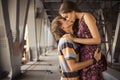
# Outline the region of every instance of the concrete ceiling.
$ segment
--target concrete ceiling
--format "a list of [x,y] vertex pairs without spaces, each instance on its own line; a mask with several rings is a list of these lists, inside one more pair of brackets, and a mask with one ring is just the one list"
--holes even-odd
[[115,6],[114,5],[119,3],[120,5],[120,1],[118,0],[107,0],[109,1],[105,0],[41,0],[43,4],[43,6],[47,14],[50,21],[52,21],[53,20],[55,16],[59,15],[58,10],[60,6],[61,3],[65,1],[72,1],[78,4],[81,10],[82,11],[91,12],[92,13],[101,8],[103,9],[104,8],[111,8],[111,6]]

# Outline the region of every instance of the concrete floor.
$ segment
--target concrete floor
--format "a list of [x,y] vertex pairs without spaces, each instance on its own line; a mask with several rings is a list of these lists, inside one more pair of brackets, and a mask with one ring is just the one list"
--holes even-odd
[[23,74],[24,75],[20,78],[16,80],[60,80],[59,63],[58,65],[58,61],[57,54],[56,52],[58,51],[55,50],[50,52],[46,55],[48,56],[42,56],[40,57],[40,61],[38,62],[30,62],[23,66],[21,68]]
[[[38,62],[28,62],[25,66],[24,64],[21,68],[22,75],[14,80],[60,80],[59,63],[58,65],[58,63],[57,50],[54,50],[50,52],[46,55],[48,56],[42,56],[40,57],[40,61]],[[110,71],[110,69],[107,70],[107,71],[103,73],[104,77],[105,80],[120,80],[120,78],[118,78],[118,79],[114,77],[110,74],[107,72],[113,72],[115,71]],[[120,75],[119,73],[118,75]]]

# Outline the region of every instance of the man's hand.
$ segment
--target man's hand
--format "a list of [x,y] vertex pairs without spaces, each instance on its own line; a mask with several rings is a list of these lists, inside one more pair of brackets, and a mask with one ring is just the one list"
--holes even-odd
[[97,48],[95,52],[94,57],[95,58],[97,62],[101,59],[101,53],[98,48]]

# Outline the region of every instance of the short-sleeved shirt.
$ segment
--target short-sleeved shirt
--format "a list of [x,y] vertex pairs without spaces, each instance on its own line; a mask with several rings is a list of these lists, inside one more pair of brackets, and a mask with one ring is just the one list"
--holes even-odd
[[72,72],[69,67],[66,60],[71,59],[76,60],[74,61],[78,62],[76,56],[77,58],[77,54],[76,51],[77,47],[75,43],[74,43],[70,40],[69,40],[64,37],[65,38],[61,38],[59,41],[58,46],[58,54],[59,62],[61,67],[62,73],[62,77],[65,78],[70,78],[67,80],[78,80],[76,79],[72,79],[78,77],[79,74],[78,71],[76,71]]

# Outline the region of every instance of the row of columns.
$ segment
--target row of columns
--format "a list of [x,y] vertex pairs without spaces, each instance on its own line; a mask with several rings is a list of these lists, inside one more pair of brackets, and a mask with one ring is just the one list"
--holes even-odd
[[113,32],[114,30],[112,30],[113,25],[111,24],[113,23],[108,22],[110,23],[106,23],[106,22],[105,18],[103,14],[103,10],[101,10],[103,9],[99,10],[99,15],[101,19],[99,22],[101,23],[99,23],[100,25],[100,33],[102,36],[101,37],[103,41],[102,40],[102,45],[101,43],[103,53],[105,53],[107,60],[109,63],[115,63],[115,59],[117,59],[119,63],[120,59],[119,50],[120,52],[119,47],[120,49],[119,45],[120,47],[119,43],[120,44],[119,40],[119,36],[120,32],[119,34],[120,27],[119,29],[120,25],[120,13],[118,13],[117,20],[116,19],[117,23],[116,21],[116,26],[113,27],[116,27],[115,30],[114,35]]
[[[42,17],[37,17],[36,19],[36,8],[43,8],[42,2],[39,0],[0,0],[0,65],[0,72],[6,71],[9,73],[7,77],[13,79],[18,75],[21,73],[20,68],[21,68],[22,54],[22,53],[24,46],[25,29],[27,29],[28,33],[27,34],[28,47],[31,49],[32,53],[32,60],[39,60],[40,53],[41,55],[42,53],[41,51],[42,49],[44,53],[47,50],[45,49],[52,48],[54,45],[54,40],[51,34],[49,26],[50,26],[50,21],[49,21],[45,12],[45,11],[40,12],[40,14],[38,14]],[[30,54],[29,56],[31,56]]]

